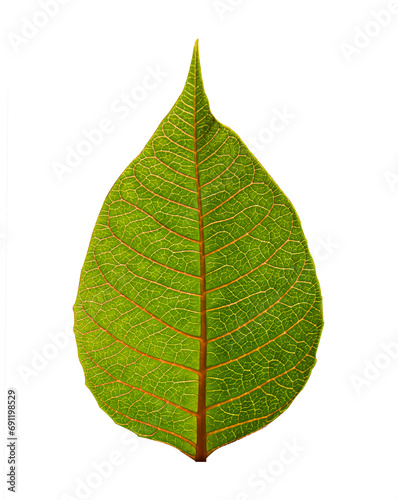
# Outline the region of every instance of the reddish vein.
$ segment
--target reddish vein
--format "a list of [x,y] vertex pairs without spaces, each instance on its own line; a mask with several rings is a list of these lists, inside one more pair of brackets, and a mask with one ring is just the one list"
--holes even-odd
[[203,221],[203,216],[200,189],[199,170],[197,142],[197,123],[196,119],[197,107],[197,59],[196,57],[194,71],[194,155],[197,190],[197,196],[199,223],[200,270],[201,290],[200,296],[201,298],[201,324],[200,347],[200,358],[199,377],[198,400],[197,425],[197,436],[196,461],[201,462],[205,462],[207,457],[206,418],[206,387],[207,353],[207,339],[206,316],[206,282],[204,238]]
[[[132,385],[119,379],[114,376],[108,371],[100,365],[90,356],[89,351],[84,347],[83,340],[83,336],[82,334],[81,342],[81,346],[84,351],[93,364],[103,372],[113,379],[114,382],[125,386],[131,388],[131,390],[135,390],[164,402],[164,403],[169,404],[183,411],[192,415],[196,415],[196,413],[173,402],[169,400],[155,394],[147,391],[143,389]],[[101,385],[96,385],[92,382],[95,389]]]
[[[151,355],[141,351],[113,335],[111,332],[104,328],[91,317],[86,311],[82,304],[82,310],[87,317],[102,331],[106,334],[113,338],[117,342],[130,349],[140,355],[144,357],[149,358],[162,364],[166,364],[195,373],[196,373],[197,375],[198,371],[192,368],[173,362],[162,359]],[[82,335],[92,332],[86,332]]]
[[125,295],[114,286],[109,281],[105,276],[100,267],[95,254],[95,247],[93,253],[94,262],[106,285],[110,286],[116,293],[127,300],[135,306],[168,328],[186,337],[192,338],[197,340],[199,337],[192,335],[188,334],[170,325],[161,319],[156,316],[148,310],[137,303]]

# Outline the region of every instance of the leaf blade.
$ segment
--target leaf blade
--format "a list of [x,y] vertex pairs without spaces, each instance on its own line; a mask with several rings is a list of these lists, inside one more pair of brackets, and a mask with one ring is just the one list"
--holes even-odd
[[109,193],[98,218],[82,272],[75,312],[75,329],[80,359],[86,375],[86,383],[102,408],[120,425],[124,425],[139,435],[171,444],[197,461],[204,461],[214,450],[266,425],[286,409],[304,386],[315,363],[315,354],[323,324],[320,288],[299,219],[291,203],[236,134],[213,118],[204,89],[196,43],[186,85],[180,97],[142,152],[121,175]]

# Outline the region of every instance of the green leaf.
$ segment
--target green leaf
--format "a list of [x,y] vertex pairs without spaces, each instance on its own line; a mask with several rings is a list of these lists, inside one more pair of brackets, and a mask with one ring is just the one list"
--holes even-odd
[[316,361],[315,356],[323,324],[320,288],[299,219],[291,203],[236,134],[213,117],[204,91],[196,42],[187,82],[181,95],[140,155],[123,172],[107,196],[96,223],[82,272],[75,310],[75,330],[80,360],[84,368],[86,383],[102,409],[118,424],[141,436],[168,443],[197,461],[204,461],[211,452],[265,426],[286,410],[305,384]]

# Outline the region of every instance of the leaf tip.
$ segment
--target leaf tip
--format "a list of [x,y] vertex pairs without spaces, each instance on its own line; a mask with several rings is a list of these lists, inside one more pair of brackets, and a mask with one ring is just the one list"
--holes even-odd
[[199,54],[199,39],[197,39],[194,45],[193,53],[190,68],[188,79],[191,79],[191,85],[194,81],[194,85],[198,88],[203,88],[203,84]]
[[199,62],[199,40],[198,38],[195,42],[193,52],[192,60],[192,64],[198,64]]

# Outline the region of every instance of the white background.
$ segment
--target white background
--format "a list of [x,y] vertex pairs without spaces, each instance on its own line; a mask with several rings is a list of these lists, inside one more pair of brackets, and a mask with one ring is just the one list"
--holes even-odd
[[[315,0],[222,0],[216,5],[213,0],[67,1],[47,23],[36,0],[2,1],[1,203],[0,240],[5,335],[1,339],[7,353],[3,387],[15,387],[19,395],[18,498],[25,500],[83,499],[264,500],[397,499],[398,400],[397,395],[398,360],[393,352],[385,354],[386,345],[398,341],[397,308],[398,246],[398,11],[370,25],[375,13],[389,7],[388,1],[338,0],[331,2]],[[99,408],[85,384],[73,338],[68,335],[80,272],[94,224],[107,192],[125,167],[142,149],[183,88],[195,39],[199,38],[204,82],[214,115],[251,145],[253,137],[263,137],[276,109],[295,116],[256,156],[292,201],[299,214],[316,263],[324,300],[325,325],[318,353],[318,362],[307,385],[290,408],[269,427],[215,452],[206,463],[196,463],[166,444],[136,438],[118,426]],[[65,163],[67,147],[74,148],[84,139],[83,130],[95,129],[102,119],[110,119],[115,127],[61,182],[54,171],[54,162]],[[112,109],[113,103],[145,80],[149,67],[167,74],[125,119]],[[106,479],[95,474],[95,464],[116,457],[120,459]],[[28,20],[46,24],[24,42],[18,39]],[[57,347],[49,335],[60,333],[65,345]]]

